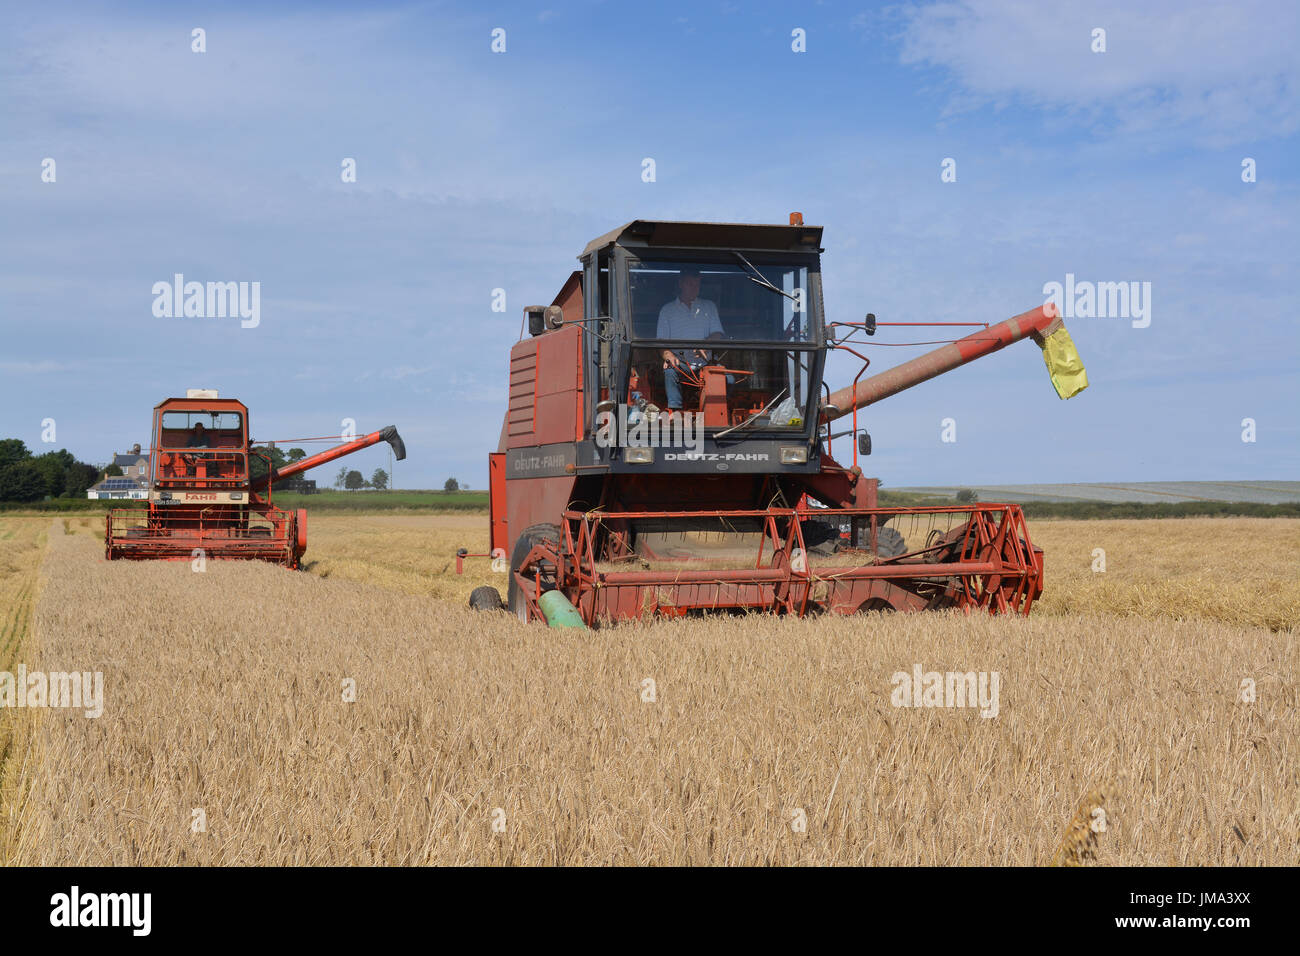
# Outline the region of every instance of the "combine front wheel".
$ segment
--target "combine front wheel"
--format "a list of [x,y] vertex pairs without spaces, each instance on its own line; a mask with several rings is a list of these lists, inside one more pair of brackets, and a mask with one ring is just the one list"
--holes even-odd
[[503,609],[503,603],[500,595],[496,588],[491,586],[480,586],[473,590],[469,598],[469,605],[471,609],[483,611]]
[[297,509],[294,524],[292,528],[293,536],[293,545],[292,566],[295,570],[301,566],[301,559],[307,548],[307,513],[305,509]]
[[557,525],[546,523],[532,526],[524,530],[517,539],[511,561],[510,576],[507,599],[509,610],[518,616],[521,621],[528,621],[527,598],[519,583],[517,575],[523,573],[532,581],[536,572],[540,573],[541,591],[550,590],[556,579],[556,569],[544,561],[538,568],[531,565],[525,566],[525,560],[536,545],[546,543],[557,549],[561,534]]

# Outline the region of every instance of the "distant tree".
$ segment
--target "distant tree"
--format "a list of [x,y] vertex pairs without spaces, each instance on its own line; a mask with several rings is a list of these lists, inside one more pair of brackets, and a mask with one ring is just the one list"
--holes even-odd
[[357,490],[365,487],[366,483],[363,475],[358,470],[350,470],[346,472],[345,481],[345,487],[349,490]]
[[973,489],[959,489],[955,496],[956,500],[963,503],[975,503],[978,499],[977,494]]
[[67,470],[64,480],[64,493],[69,497],[82,497],[89,488],[96,483],[98,472],[96,468],[83,462],[77,461]]
[[295,447],[290,449],[288,453],[288,462],[295,462],[307,456],[304,449]]
[[73,455],[65,449],[55,452],[48,452],[31,460],[41,474],[45,489],[45,495],[52,497],[57,497],[64,491],[67,471],[76,461]]
[[265,476],[268,472],[267,460],[269,459],[272,468],[278,469],[286,464],[286,457],[284,451],[278,447],[264,446],[254,446],[250,448],[249,461],[250,476],[255,479]]
[[459,491],[460,488],[459,483],[454,477],[449,477],[444,484],[444,493],[453,493]]
[[381,468],[376,468],[372,475],[370,483],[372,487],[378,490],[383,490],[387,487],[389,475]]
[[18,439],[0,439],[0,468],[28,460],[31,456],[24,442]]
[[104,470],[104,477],[118,477],[123,475],[122,469],[118,465],[110,463]]
[[[100,472],[97,467],[79,461],[66,448],[33,456],[22,441],[17,439],[0,439],[0,500],[33,501],[48,498],[80,496],[97,480]],[[105,470],[106,475],[122,475],[121,467],[111,466]]]
[[346,466],[342,466],[339,470],[333,483],[333,486],[337,489],[341,489],[345,488],[349,471]]
[[0,466],[0,500],[25,502],[41,500],[47,495],[45,477],[40,468],[33,461],[29,460],[7,465]]

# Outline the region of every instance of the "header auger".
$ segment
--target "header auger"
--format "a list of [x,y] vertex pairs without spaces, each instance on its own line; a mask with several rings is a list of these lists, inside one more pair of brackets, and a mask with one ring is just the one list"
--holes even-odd
[[[825,323],[820,276],[821,230],[792,213],[789,225],[633,221],[589,243],[551,306],[525,309],[530,334],[510,349],[508,402],[497,451],[489,455],[492,551],[509,562],[507,607],[524,620],[553,619],[570,603],[585,623],[708,610],[762,610],[796,614],[961,607],[1027,614],[1042,590],[1043,553],[1032,544],[1019,506],[983,503],[940,507],[879,508],[877,480],[863,476],[857,456],[870,453],[870,438],[858,424],[858,410],[1026,337],[1041,345],[1056,392],[1065,399],[1085,387],[1087,375],[1051,303],[999,323],[879,323],[983,326],[980,330],[882,373],[862,379],[869,360],[855,349],[877,330],[874,315],[859,323]],[[827,353],[837,348],[864,360],[853,384],[833,393],[823,379]],[[481,587],[470,602],[477,607],[500,606],[500,597]],[[852,464],[833,458],[834,439],[851,440]],[[833,432],[834,422],[850,414],[852,428]]]
[[[317,454],[274,468],[269,459],[251,448],[247,407],[234,399],[219,399],[215,390],[190,389],[186,398],[169,398],[155,407],[150,455],[150,489],[147,509],[111,509],[106,522],[106,558],[188,560],[200,554],[205,558],[264,560],[296,569],[306,548],[306,510],[288,511],[272,506],[272,486],[277,482],[386,440],[392,447],[397,461],[405,458],[405,445],[392,425]],[[253,457],[266,461],[266,474],[253,478],[251,464]]]

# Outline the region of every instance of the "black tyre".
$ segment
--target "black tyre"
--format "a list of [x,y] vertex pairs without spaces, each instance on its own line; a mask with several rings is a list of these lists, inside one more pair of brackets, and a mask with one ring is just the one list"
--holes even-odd
[[[560,539],[560,532],[558,526],[547,522],[529,527],[522,532],[516,541],[510,564],[510,578],[507,591],[508,609],[523,621],[527,621],[527,604],[515,578],[515,572],[519,570],[525,558],[535,545],[544,541],[557,545]],[[543,591],[554,585],[556,569],[543,567],[541,577]]]
[[503,609],[503,603],[498,590],[491,586],[481,586],[473,590],[469,598],[469,605],[472,609],[482,611],[494,611]]
[[[904,538],[898,530],[888,526],[877,526],[877,548],[875,553],[882,559],[892,558],[904,554],[907,550]],[[860,533],[860,547],[869,548],[870,544],[870,527],[864,527]]]
[[879,612],[882,613],[892,613],[896,610],[890,602],[882,598],[873,598],[866,601],[859,609],[859,613]]
[[838,522],[827,519],[805,519],[802,523],[802,532],[805,545],[811,553],[826,555],[833,555],[840,547],[840,528]]

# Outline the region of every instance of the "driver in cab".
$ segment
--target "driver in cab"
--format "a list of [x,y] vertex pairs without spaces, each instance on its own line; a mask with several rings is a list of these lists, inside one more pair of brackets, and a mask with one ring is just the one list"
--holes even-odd
[[[206,449],[211,448],[211,442],[203,423],[197,423],[193,426],[186,448],[191,449]],[[197,466],[203,456],[199,454],[187,454],[183,456],[187,477],[195,477]]]
[[[714,302],[699,298],[701,280],[698,268],[685,267],[678,278],[678,297],[663,306],[659,314],[656,337],[663,340],[703,340],[724,339],[725,333]],[[665,349],[662,353],[668,411],[679,411],[682,407],[681,385],[683,368],[701,360],[708,361],[709,357],[705,350],[697,348],[681,349]]]
[[196,423],[193,428],[186,448],[210,448],[210,441],[203,423]]

